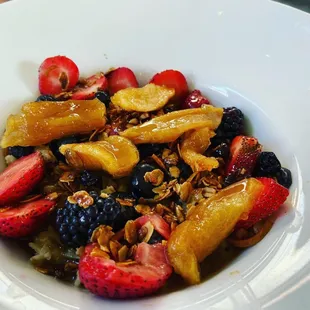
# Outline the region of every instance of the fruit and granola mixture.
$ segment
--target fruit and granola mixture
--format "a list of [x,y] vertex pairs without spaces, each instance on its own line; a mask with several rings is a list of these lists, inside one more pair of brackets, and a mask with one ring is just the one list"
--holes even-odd
[[73,279],[95,294],[110,298],[130,298],[148,295],[169,284],[168,278],[174,273],[180,275],[187,284],[198,284],[201,280],[200,263],[224,243],[236,248],[245,248],[255,245],[268,233],[274,221],[274,214],[287,199],[292,181],[291,172],[283,167],[274,153],[265,151],[257,139],[246,134],[243,111],[235,107],[217,108],[198,90],[190,91],[185,77],[180,71],[168,70],[158,73],[145,85],[139,85],[134,72],[128,68],[120,67],[105,73],[99,72],[87,78],[81,78],[76,64],[66,56],[56,56],[44,60],[39,69],[39,89],[41,94],[34,102],[24,103],[19,114],[9,116],[1,143],[7,167],[0,176],[0,235],[27,241],[33,252],[31,263],[39,272],[63,279]]

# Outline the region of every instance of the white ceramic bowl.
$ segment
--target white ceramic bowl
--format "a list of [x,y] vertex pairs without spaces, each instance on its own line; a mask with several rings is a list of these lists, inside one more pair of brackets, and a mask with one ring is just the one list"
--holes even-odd
[[8,114],[18,111],[22,103],[32,99],[37,95],[37,68],[46,57],[61,54],[73,59],[85,75],[114,66],[128,66],[136,72],[140,82],[147,81],[155,72],[170,68],[178,69],[188,77],[190,84],[204,91],[217,105],[228,106],[236,105],[242,109],[252,124],[254,134],[266,148],[276,151],[284,166],[292,169],[294,180],[287,209],[261,243],[246,251],[221,272],[208,281],[181,291],[134,301],[110,301],[99,298],[34,271],[21,251],[10,242],[0,241],[0,309],[79,309],[83,310],[110,309],[239,309],[306,309],[309,272],[309,233],[310,211],[306,207],[309,191],[310,166],[308,162],[309,146],[307,134],[310,128],[309,116],[310,74],[310,17],[306,14],[270,1],[228,0],[201,1],[172,0],[168,1],[118,0],[52,0],[16,0],[0,6],[0,109],[1,132]]

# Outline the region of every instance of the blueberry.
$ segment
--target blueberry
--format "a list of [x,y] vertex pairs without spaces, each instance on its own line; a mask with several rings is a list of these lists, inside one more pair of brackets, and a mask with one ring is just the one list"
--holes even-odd
[[183,161],[181,161],[178,163],[178,167],[180,171],[180,178],[184,179],[188,179],[191,175],[193,172],[190,166]]
[[150,239],[148,242],[150,244],[152,244],[161,243],[164,239],[158,232],[154,230]]
[[163,144],[140,144],[138,147],[139,152],[140,156],[140,159],[146,159],[144,158],[154,155],[152,154],[157,154],[161,152],[165,147],[167,145]]
[[135,168],[132,175],[131,180],[131,185],[132,195],[137,198],[143,197],[146,198],[151,198],[155,195],[153,191],[152,190],[154,189],[154,185],[149,182],[146,182],[144,178],[145,174],[152,171],[157,168],[155,166],[145,163],[139,163]]
[[89,194],[94,200],[95,202],[97,200],[99,196],[97,192],[95,191],[90,191]]
[[109,107],[110,101],[110,97],[108,93],[103,91],[98,91],[95,96],[98,99],[103,103],[107,106],[105,107]]
[[29,155],[34,152],[34,147],[28,146],[29,147],[15,146],[13,147],[9,147],[8,150],[8,154],[14,156],[16,158],[20,158]]
[[224,159],[224,160],[228,159],[230,153],[230,149],[228,144],[226,143],[221,143],[212,150],[211,156],[215,157],[219,157]]
[[57,99],[51,95],[40,95],[36,100],[36,102],[47,101],[57,101]]
[[280,184],[285,187],[289,189],[292,184],[292,178],[291,171],[289,169],[285,168],[281,168],[279,172],[276,174],[276,178],[279,184]]
[[49,146],[55,157],[60,161],[66,162],[65,161],[65,157],[60,153],[59,148],[63,145],[68,144],[79,143],[80,141],[80,139],[78,137],[74,136],[68,136],[60,139],[51,141],[49,144]]
[[97,183],[99,182],[99,178],[93,173],[86,170],[85,170],[81,173],[80,177],[82,185],[87,186],[93,186]]

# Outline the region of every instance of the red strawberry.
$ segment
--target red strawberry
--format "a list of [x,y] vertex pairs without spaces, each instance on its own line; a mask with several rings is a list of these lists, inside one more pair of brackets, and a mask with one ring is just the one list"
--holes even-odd
[[82,100],[91,99],[95,97],[96,92],[101,91],[107,90],[108,86],[108,82],[107,79],[102,72],[100,72],[90,77],[85,80],[85,85],[82,87],[77,87],[73,90],[72,97],[70,98],[77,100]]
[[112,298],[132,298],[139,297],[151,294],[163,286],[172,273],[172,268],[168,262],[166,256],[166,249],[162,244],[150,245],[144,243],[140,243],[137,249],[134,262],[128,264],[124,263],[118,263],[113,260],[96,254],[94,250],[98,245],[92,244],[86,246],[85,251],[80,260],[79,265],[79,276],[82,283],[88,290],[97,295]]
[[146,223],[150,221],[156,231],[163,237],[167,240],[169,239],[171,232],[170,226],[169,225],[160,215],[156,214],[151,214],[153,215],[145,215],[135,220],[135,221],[139,228],[146,224]]
[[182,105],[183,110],[184,109],[193,108],[199,108],[204,104],[210,104],[210,102],[207,98],[203,96],[199,90],[193,90],[188,96]]
[[237,223],[236,227],[241,228],[248,228],[252,226],[259,221],[269,216],[273,213],[278,210],[280,206],[284,203],[289,194],[289,190],[278,183],[274,179],[270,178],[262,178],[256,178],[265,185],[259,197],[255,202],[255,204],[249,214],[247,220],[241,220]]
[[255,166],[256,161],[258,157],[261,152],[262,148],[257,139],[253,137],[242,136],[238,136],[234,138],[230,147],[230,159],[226,168],[226,173],[225,184],[228,185],[250,176]]
[[56,57],[51,57],[44,60],[39,69],[39,89],[41,94],[48,94],[53,95],[58,94],[64,91],[68,91],[74,87],[78,81],[79,77],[79,70],[76,64],[70,59],[64,56],[54,56]]
[[109,88],[109,92],[111,96],[120,90],[131,87],[135,88],[139,86],[135,75],[131,69],[125,67],[121,67],[112,71],[107,74]]
[[175,98],[178,100],[183,101],[188,95],[189,92],[187,82],[185,77],[181,72],[174,70],[167,70],[162,72],[158,73],[151,79],[150,83],[153,83],[157,85],[164,86],[175,89]]
[[17,160],[6,168],[0,175],[0,206],[12,203],[17,201],[27,195],[43,177],[44,173],[44,161],[39,151],[29,155],[21,158]]
[[34,232],[42,223],[47,217],[51,209],[55,206],[56,202],[51,200],[43,199],[33,201],[16,206],[12,207],[7,207],[0,209],[0,234],[7,237],[17,238],[24,237]]

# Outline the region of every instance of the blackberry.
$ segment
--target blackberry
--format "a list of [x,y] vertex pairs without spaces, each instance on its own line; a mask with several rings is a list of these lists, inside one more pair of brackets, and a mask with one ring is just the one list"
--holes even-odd
[[150,244],[152,244],[161,243],[164,239],[158,232],[154,230],[150,239],[148,242]]
[[99,178],[95,174],[90,172],[86,170],[85,170],[81,173],[80,178],[82,185],[86,186],[93,186],[97,183],[99,182]]
[[219,158],[218,157],[225,159],[224,160],[228,159],[230,152],[230,148],[228,144],[226,143],[221,143],[212,150],[211,155],[211,156]]
[[28,146],[29,147],[15,146],[13,147],[9,147],[8,150],[8,154],[14,156],[16,158],[20,158],[29,155],[34,152],[34,147]]
[[106,105],[106,107],[109,107],[110,101],[110,97],[108,93],[103,91],[98,91],[95,95],[96,98],[100,100],[100,101]]
[[145,159],[145,158],[153,155],[154,154],[158,154],[163,148],[164,150],[165,144],[142,144],[138,146],[138,148],[140,156],[141,159]]
[[254,175],[256,176],[265,177],[274,177],[281,169],[281,163],[273,152],[262,152],[258,157],[254,171]]
[[144,197],[145,198],[151,198],[155,196],[154,192],[152,190],[154,189],[154,185],[150,182],[146,182],[144,178],[145,174],[154,170],[157,169],[155,166],[145,163],[139,163],[135,168],[132,175],[131,180],[131,185],[132,195],[136,198]]
[[66,162],[65,161],[65,157],[61,154],[59,150],[60,146],[64,145],[65,144],[69,144],[76,143],[80,142],[80,139],[78,137],[74,136],[68,136],[60,139],[51,141],[49,144],[49,146],[55,157],[60,161]]
[[289,189],[292,184],[292,178],[291,171],[289,169],[285,168],[281,168],[279,172],[276,175],[277,182],[283,186]]
[[36,100],[36,102],[45,101],[56,101],[58,100],[54,97],[50,95],[40,95]]
[[86,208],[82,208],[77,204],[72,204],[67,200],[63,209],[57,209],[56,222],[56,226],[59,232],[61,240],[64,244],[74,248],[85,245],[90,239],[94,230],[100,225],[112,225],[114,220],[115,220],[121,211],[121,205],[111,196],[105,199],[92,192],[92,196],[94,199],[94,204]]
[[112,197],[121,199],[122,200],[127,200],[133,203],[133,206],[128,206],[119,202],[121,206],[121,211],[115,219],[113,224],[113,228],[117,231],[123,228],[128,220],[134,220],[140,216],[138,212],[135,210],[134,206],[136,202],[136,199],[129,193],[121,192],[117,192],[110,195],[112,196]]
[[217,129],[215,138],[213,138],[213,142],[217,142],[214,144],[220,144],[224,140],[229,139],[227,140],[231,140],[235,137],[243,133],[244,129],[244,116],[241,110],[240,110],[235,107],[230,107],[228,108],[224,108],[223,118],[222,119],[221,123]]

